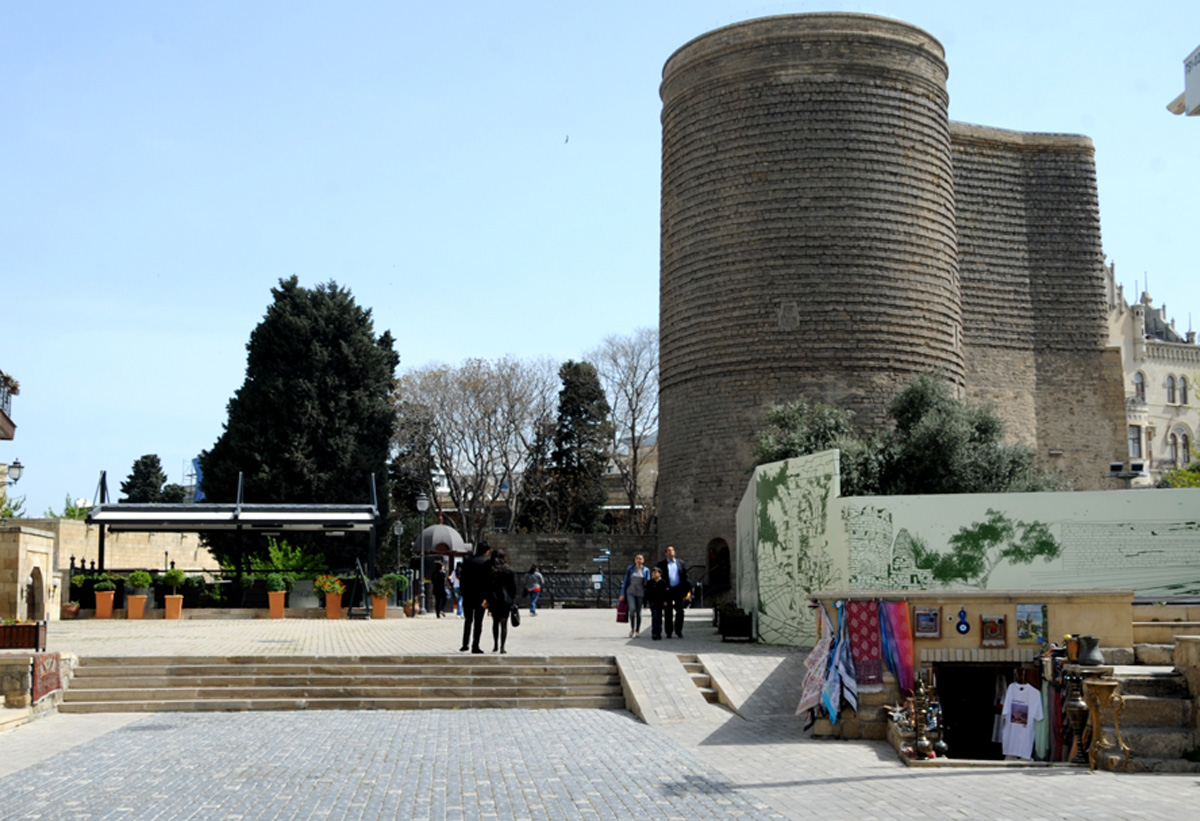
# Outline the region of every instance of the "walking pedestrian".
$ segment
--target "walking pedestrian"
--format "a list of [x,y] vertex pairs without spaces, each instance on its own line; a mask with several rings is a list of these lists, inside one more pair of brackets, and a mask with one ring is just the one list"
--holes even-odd
[[465,617],[461,652],[484,653],[479,645],[481,637],[486,598],[490,583],[490,565],[487,557],[491,546],[484,540],[476,545],[474,554],[461,564],[460,583]]
[[530,598],[530,606],[529,610],[531,616],[537,616],[537,604],[544,581],[544,576],[540,573],[536,564],[530,566],[530,568],[525,578],[525,589]]
[[620,595],[620,601],[626,602],[628,610],[628,617],[630,629],[629,638],[640,636],[641,614],[646,584],[650,579],[650,572],[644,563],[644,557],[641,553],[635,556],[634,563],[627,568]]
[[463,616],[462,600],[460,589],[460,581],[459,577],[461,562],[454,565],[449,578],[454,599],[456,615],[461,619]]
[[485,604],[492,619],[493,651],[505,654],[509,619],[516,604],[516,574],[507,564],[504,551],[498,549],[492,553],[491,579],[488,596]]
[[650,569],[650,580],[645,583],[645,602],[650,610],[652,619],[652,640],[660,640],[662,636],[663,609],[667,594],[667,585],[658,566]]
[[435,616],[441,619],[445,607],[447,596],[447,577],[442,562],[439,561],[434,563],[434,568],[431,578],[431,585],[435,603]]
[[687,565],[682,559],[677,559],[674,546],[667,546],[665,553],[666,558],[657,563],[668,588],[666,601],[664,603],[664,615],[665,629],[667,637],[675,636],[681,639],[684,622],[684,611],[690,587],[687,577]]

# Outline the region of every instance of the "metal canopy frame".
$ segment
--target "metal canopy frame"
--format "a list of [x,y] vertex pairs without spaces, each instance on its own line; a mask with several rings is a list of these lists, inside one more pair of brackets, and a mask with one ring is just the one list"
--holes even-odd
[[369,533],[368,575],[375,577],[377,537],[380,522],[373,474],[370,478],[372,504],[279,504],[241,503],[242,479],[239,473],[238,503],[108,503],[106,472],[101,472],[99,489],[100,502],[87,512],[86,523],[100,526],[98,560],[99,570],[104,571],[106,532],[188,532],[219,531],[275,535],[290,532],[321,532],[329,534]]

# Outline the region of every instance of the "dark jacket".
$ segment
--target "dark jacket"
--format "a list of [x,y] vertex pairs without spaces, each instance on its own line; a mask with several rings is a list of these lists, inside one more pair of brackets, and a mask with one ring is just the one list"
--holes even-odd
[[658,607],[665,603],[668,593],[668,585],[666,579],[661,578],[657,580],[652,579],[646,582],[645,591],[645,602],[652,607]]
[[465,607],[478,607],[483,600],[487,598],[490,588],[491,562],[486,556],[473,556],[464,560],[461,565],[460,576],[460,592]]
[[507,617],[511,610],[516,599],[516,576],[513,570],[505,564],[494,564],[491,569],[490,588],[486,597],[489,612],[498,617]]
[[[690,589],[690,585],[687,578],[687,566],[685,562],[677,557],[676,562],[678,566],[680,584],[675,590],[676,594],[681,597],[687,593]],[[667,559],[663,559],[656,564],[661,573],[661,578],[665,586],[669,587],[670,578]]]

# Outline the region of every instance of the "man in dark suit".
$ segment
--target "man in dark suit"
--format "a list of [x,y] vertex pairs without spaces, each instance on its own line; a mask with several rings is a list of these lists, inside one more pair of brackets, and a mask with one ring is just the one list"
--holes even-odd
[[690,586],[687,579],[687,567],[684,561],[676,558],[674,546],[668,546],[665,552],[666,558],[657,564],[663,579],[667,584],[667,595],[663,607],[665,632],[667,637],[676,636],[682,639],[682,630],[684,623],[684,611]]
[[485,610],[485,603],[490,581],[490,564],[487,556],[491,549],[487,541],[481,541],[475,547],[475,554],[462,562],[460,572],[460,591],[464,616],[463,640],[459,652],[464,652],[470,649],[472,653],[484,653],[480,646],[480,641]]

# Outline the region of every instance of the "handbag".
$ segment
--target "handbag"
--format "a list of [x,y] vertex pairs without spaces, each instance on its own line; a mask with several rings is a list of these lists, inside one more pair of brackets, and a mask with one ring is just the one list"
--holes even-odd
[[617,623],[628,623],[628,604],[624,601],[620,601],[617,606]]
[[515,605],[510,608],[511,622],[513,627],[520,627],[520,618],[519,609]]

